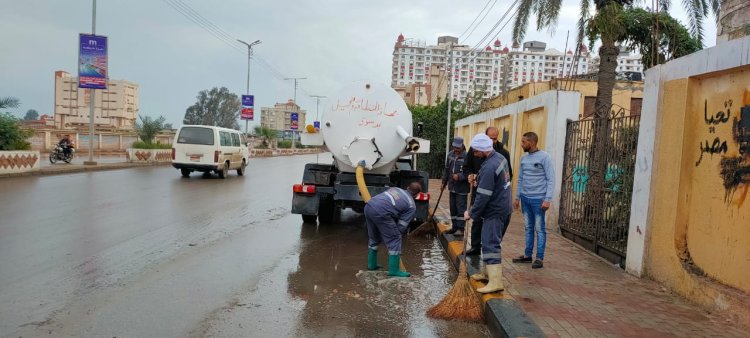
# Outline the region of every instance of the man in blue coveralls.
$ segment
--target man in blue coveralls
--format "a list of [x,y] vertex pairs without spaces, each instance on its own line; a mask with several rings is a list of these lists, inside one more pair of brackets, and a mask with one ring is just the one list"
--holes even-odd
[[365,206],[364,213],[367,225],[368,235],[368,270],[375,270],[381,267],[377,263],[377,250],[379,245],[384,242],[389,254],[388,265],[388,276],[409,277],[410,273],[400,270],[400,256],[403,236],[405,235],[416,212],[414,197],[422,191],[422,185],[417,182],[413,182],[405,189],[393,187],[371,198]]
[[471,145],[475,156],[485,159],[480,168],[478,176],[476,189],[477,195],[471,210],[467,210],[464,216],[465,220],[476,219],[483,219],[484,223],[481,235],[481,252],[485,267],[482,272],[471,276],[475,280],[489,280],[486,286],[478,289],[479,293],[488,293],[505,290],[502,279],[501,250],[501,243],[506,221],[512,210],[511,184],[507,160],[493,149],[492,141],[486,134],[478,134],[472,140]]

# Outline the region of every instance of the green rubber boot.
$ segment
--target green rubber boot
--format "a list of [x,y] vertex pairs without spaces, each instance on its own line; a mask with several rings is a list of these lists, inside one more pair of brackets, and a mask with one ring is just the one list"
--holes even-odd
[[368,270],[377,270],[381,268],[383,267],[379,265],[377,263],[377,250],[369,249],[368,250],[368,262],[367,267],[368,265]]
[[411,274],[405,271],[401,271],[400,268],[400,255],[389,255],[388,268],[388,276],[403,277],[409,277],[412,275]]

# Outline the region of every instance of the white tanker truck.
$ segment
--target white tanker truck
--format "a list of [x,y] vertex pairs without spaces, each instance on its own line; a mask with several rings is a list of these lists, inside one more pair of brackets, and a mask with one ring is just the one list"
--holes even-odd
[[[416,197],[417,212],[413,225],[426,221],[429,207],[428,172],[417,171],[410,155],[429,152],[430,142],[412,135],[412,116],[402,98],[391,88],[362,82],[353,84],[329,99],[329,104],[323,111],[318,129],[309,124],[301,135],[301,144],[306,145],[324,145],[333,156],[333,164],[308,163],[305,167],[301,183],[293,186],[292,213],[301,214],[304,221],[314,223],[317,217],[321,223],[330,223],[342,208],[350,208],[357,212],[362,212],[368,196],[363,200],[362,195],[375,195],[393,186],[404,188],[415,180],[422,184],[423,192]],[[367,190],[360,194],[365,185]]]

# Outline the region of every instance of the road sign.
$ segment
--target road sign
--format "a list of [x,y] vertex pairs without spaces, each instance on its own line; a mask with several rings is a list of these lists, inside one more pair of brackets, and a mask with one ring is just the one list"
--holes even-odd
[[79,88],[107,89],[108,60],[107,59],[107,37],[85,34],[79,34]]
[[242,100],[241,119],[244,120],[248,120],[252,121],[254,118],[254,95],[242,95]]

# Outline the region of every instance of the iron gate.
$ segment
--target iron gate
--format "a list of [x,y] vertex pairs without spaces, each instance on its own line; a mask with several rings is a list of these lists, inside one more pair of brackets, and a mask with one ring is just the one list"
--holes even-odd
[[559,225],[563,235],[608,260],[623,267],[625,263],[628,231],[640,116],[634,116],[597,118],[579,121],[571,121],[567,123],[565,151],[559,219]]

